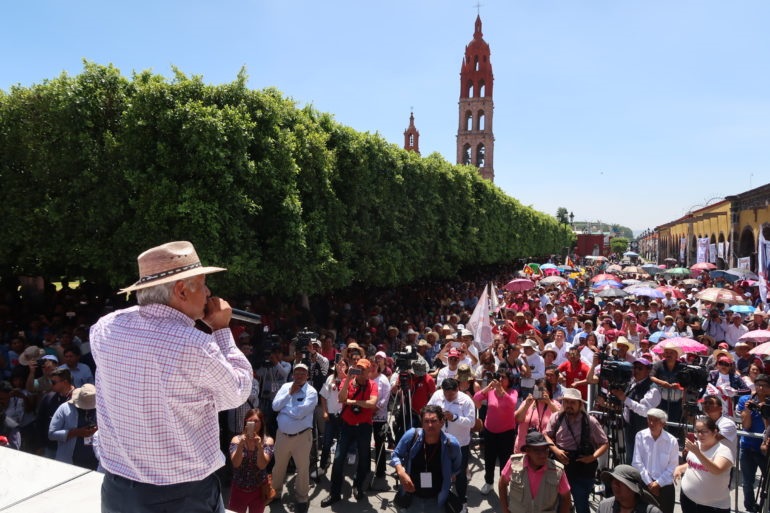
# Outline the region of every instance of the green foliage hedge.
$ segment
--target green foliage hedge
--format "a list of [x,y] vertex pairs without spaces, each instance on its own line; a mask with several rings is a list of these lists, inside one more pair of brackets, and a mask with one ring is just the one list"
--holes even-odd
[[217,86],[207,85],[198,77],[187,77],[178,71],[172,81],[146,71],[125,79],[116,68],[87,63],[80,75],[59,77],[37,85],[0,91],[0,190],[4,221],[0,226],[0,264],[5,272],[79,276],[123,287],[136,279],[135,256],[144,249],[171,240],[192,240],[205,263],[227,266],[230,272],[215,276],[220,290],[317,293],[361,282],[373,285],[395,285],[419,278],[450,276],[462,266],[509,262],[516,258],[560,252],[573,241],[571,231],[549,216],[526,207],[480,177],[474,169],[449,164],[437,154],[422,158],[369,133],[359,133],[308,107],[301,109],[275,89],[249,90],[242,72],[233,83]]

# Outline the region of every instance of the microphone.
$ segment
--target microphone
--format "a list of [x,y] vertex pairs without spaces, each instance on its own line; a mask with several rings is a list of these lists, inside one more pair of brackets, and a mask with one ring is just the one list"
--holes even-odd
[[232,313],[231,318],[234,320],[257,325],[261,324],[261,315],[246,311],[238,309],[232,308]]

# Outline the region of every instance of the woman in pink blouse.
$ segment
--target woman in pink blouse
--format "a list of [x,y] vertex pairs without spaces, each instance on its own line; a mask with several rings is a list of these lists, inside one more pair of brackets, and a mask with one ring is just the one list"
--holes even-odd
[[507,369],[499,369],[488,385],[475,394],[473,399],[478,409],[485,400],[487,404],[487,411],[484,424],[485,430],[484,438],[485,442],[484,454],[485,472],[485,483],[481,490],[481,494],[487,494],[493,489],[495,464],[497,462],[502,470],[513,451],[515,439],[515,430],[516,422],[514,414],[518,398],[518,392],[514,387],[516,383]]

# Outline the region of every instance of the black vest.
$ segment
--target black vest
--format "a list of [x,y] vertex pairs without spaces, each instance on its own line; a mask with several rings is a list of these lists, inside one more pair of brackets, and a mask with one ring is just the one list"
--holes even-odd
[[[627,393],[627,397],[636,402],[643,398],[653,385],[652,380],[648,377],[640,383],[631,385],[630,389]],[[633,411],[629,409],[629,420],[628,424],[633,434],[648,427],[646,416],[639,415]]]

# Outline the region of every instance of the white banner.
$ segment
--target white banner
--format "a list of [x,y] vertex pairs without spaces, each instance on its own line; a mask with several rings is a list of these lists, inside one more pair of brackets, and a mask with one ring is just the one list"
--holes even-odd
[[763,235],[762,226],[760,226],[759,233],[759,239],[757,251],[757,273],[759,277],[759,286],[760,298],[765,306],[767,302],[767,285],[768,271],[767,267],[768,263],[767,244]]
[[717,257],[720,258],[725,258],[724,243],[720,241],[717,245]]
[[737,266],[738,268],[750,270],[751,257],[743,257],[737,259]]
[[707,262],[708,258],[709,238],[697,238],[697,246],[696,263]]
[[716,264],[717,254],[716,244],[709,244],[708,249],[709,247],[708,254],[708,261],[712,263]]

